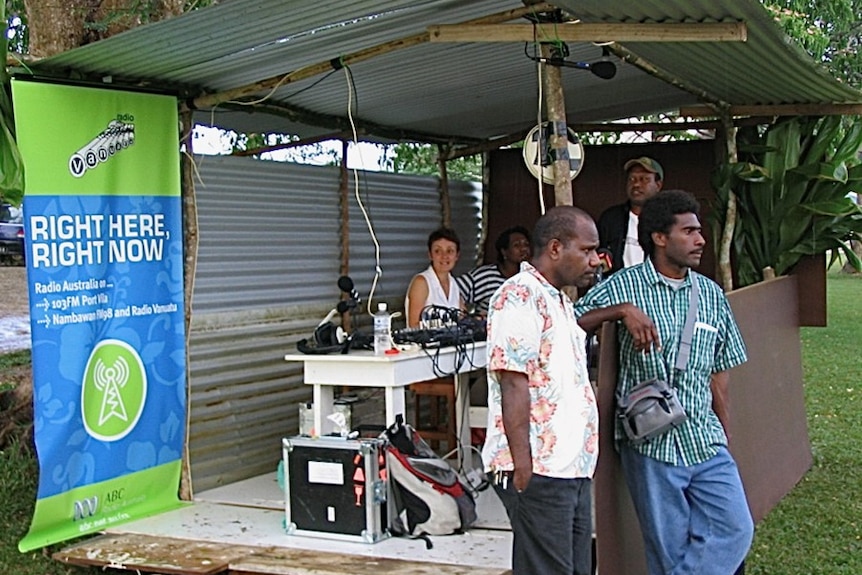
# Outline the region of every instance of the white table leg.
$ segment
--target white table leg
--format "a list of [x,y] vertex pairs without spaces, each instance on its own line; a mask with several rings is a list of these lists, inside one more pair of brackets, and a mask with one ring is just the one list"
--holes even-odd
[[334,429],[334,425],[327,417],[333,413],[333,401],[334,397],[333,386],[322,384],[313,384],[313,406],[314,428],[312,435],[322,436],[332,432]]
[[470,397],[469,392],[469,373],[459,373],[454,375],[454,380],[456,395],[456,430],[460,447],[458,458],[459,468],[463,468],[464,461],[470,461],[471,455],[471,447],[472,441],[469,414]]
[[396,387],[385,387],[384,390],[386,417],[386,426],[392,425],[396,421],[396,416],[400,414],[406,422],[405,399],[404,386],[398,386]]

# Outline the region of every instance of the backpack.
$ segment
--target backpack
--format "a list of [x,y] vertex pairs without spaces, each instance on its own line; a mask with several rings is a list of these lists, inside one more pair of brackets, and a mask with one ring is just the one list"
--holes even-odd
[[426,535],[443,535],[462,532],[477,520],[475,500],[454,469],[434,452],[409,424],[405,424],[399,414],[395,422],[382,434],[387,441],[386,452],[386,465],[395,506],[389,529],[392,534],[425,538],[427,549],[432,547]]

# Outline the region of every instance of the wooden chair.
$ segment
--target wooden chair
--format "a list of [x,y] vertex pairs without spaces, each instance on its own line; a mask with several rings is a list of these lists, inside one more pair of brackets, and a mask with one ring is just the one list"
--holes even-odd
[[[447,450],[452,451],[458,444],[458,439],[456,425],[456,402],[454,377],[446,377],[414,383],[409,386],[414,395],[414,427],[435,451],[439,450],[441,441],[446,442]],[[427,398],[429,404],[426,412],[422,411],[423,398]]]

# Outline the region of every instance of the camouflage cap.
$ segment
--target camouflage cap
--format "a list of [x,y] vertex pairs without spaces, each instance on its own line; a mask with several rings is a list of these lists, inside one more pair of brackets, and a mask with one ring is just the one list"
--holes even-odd
[[624,166],[624,171],[627,172],[633,165],[639,165],[648,171],[657,174],[659,180],[663,180],[663,168],[657,161],[649,157],[644,156],[637,158],[631,159],[626,162]]

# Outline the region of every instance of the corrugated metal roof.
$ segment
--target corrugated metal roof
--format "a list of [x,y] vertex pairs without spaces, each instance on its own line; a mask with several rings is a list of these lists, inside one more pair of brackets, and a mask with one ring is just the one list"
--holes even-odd
[[705,91],[730,104],[739,105],[860,102],[860,93],[836,81],[790,40],[772,20],[769,13],[759,2],[752,0],[661,0],[649,2],[635,1],[618,2],[597,0],[557,0],[556,4],[572,12],[587,22],[654,22],[659,23],[675,21],[706,22],[738,21],[746,23],[748,40],[743,43],[728,42],[666,43],[651,42],[627,44],[627,48],[690,86]]
[[[455,23],[523,7],[521,0],[358,0],[232,0],[144,27],[49,58],[30,67],[36,73],[100,78],[110,76],[116,84],[135,84],[182,91],[184,98],[229,90],[426,31],[432,25]],[[362,122],[461,140],[484,139],[525,129],[536,123],[538,95],[536,65],[525,56],[523,43],[422,43],[352,64],[354,116]],[[745,22],[748,42],[669,42],[625,43],[623,47],[695,92],[732,105],[841,103],[862,103],[862,94],[832,79],[785,37],[758,0],[555,0],[555,4],[586,22],[608,23]],[[622,64],[615,78],[605,82],[588,73],[564,68],[562,74],[570,122],[597,122],[669,110],[698,102],[692,93],[653,77],[634,66]],[[349,95],[345,72],[332,70],[332,76],[319,75],[280,86],[267,100],[318,115],[305,123],[268,114],[219,111],[214,123],[246,132],[284,132],[306,136],[319,135],[345,125]],[[593,61],[601,57],[601,49],[589,43],[570,43],[571,60]],[[202,114],[198,118],[208,123],[211,116]]]

